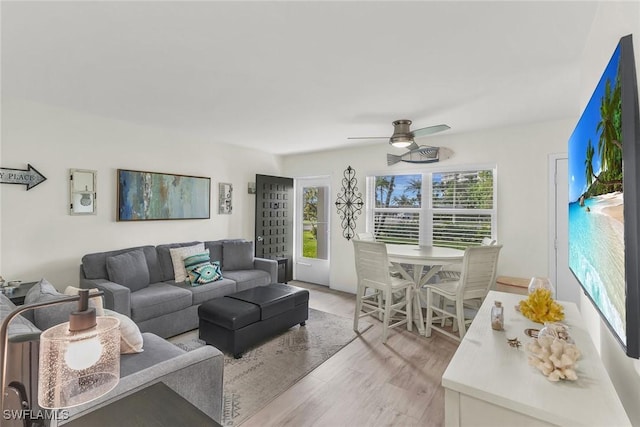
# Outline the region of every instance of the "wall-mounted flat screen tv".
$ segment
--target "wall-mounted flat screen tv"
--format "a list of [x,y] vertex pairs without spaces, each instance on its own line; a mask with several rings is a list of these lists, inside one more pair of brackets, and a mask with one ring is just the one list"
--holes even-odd
[[640,351],[640,302],[638,260],[640,224],[638,204],[640,200],[640,118],[638,112],[638,95],[632,39],[631,34],[620,40],[569,140],[569,267],[610,330],[630,357],[638,358]]

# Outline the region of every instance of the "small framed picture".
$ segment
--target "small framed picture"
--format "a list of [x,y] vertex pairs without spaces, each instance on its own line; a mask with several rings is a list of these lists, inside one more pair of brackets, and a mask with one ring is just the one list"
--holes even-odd
[[70,183],[70,214],[75,215],[96,214],[96,183],[97,171],[93,170],[74,169],[70,169],[69,173]]
[[233,189],[232,184],[228,183],[219,183],[219,214],[232,214],[232,195]]
[[248,194],[256,194],[256,183],[254,182],[249,182],[248,185]]

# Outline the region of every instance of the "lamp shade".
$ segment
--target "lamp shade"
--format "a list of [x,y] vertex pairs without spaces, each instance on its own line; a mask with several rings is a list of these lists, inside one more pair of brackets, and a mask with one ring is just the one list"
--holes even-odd
[[43,332],[40,338],[39,379],[38,401],[41,408],[52,409],[68,408],[91,401],[107,393],[118,384],[120,373],[120,342],[119,319],[112,317],[97,317],[95,326],[85,330],[75,332],[70,330],[69,322],[55,326]]

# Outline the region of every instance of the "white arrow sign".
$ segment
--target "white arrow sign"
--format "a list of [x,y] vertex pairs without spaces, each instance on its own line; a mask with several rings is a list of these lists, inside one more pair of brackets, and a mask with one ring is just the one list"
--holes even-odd
[[27,191],[46,180],[46,177],[45,177],[29,164],[27,170],[7,168],[0,168],[0,183],[16,184],[27,185]]

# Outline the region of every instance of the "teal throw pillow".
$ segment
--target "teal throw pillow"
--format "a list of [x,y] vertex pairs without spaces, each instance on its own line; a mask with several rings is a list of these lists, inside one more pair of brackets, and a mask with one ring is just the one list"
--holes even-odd
[[183,261],[184,263],[185,269],[199,264],[206,263],[210,262],[210,257],[209,250],[205,250],[207,251],[201,252],[195,253],[195,254],[184,257]]
[[220,268],[219,261],[212,262],[197,265],[188,271],[190,284],[193,286],[196,286],[217,281],[222,279],[222,276]]
[[184,261],[187,274],[187,280],[192,286],[196,286],[216,281],[222,279],[222,275],[219,261],[211,262],[209,256],[209,251],[196,254],[185,258]]

